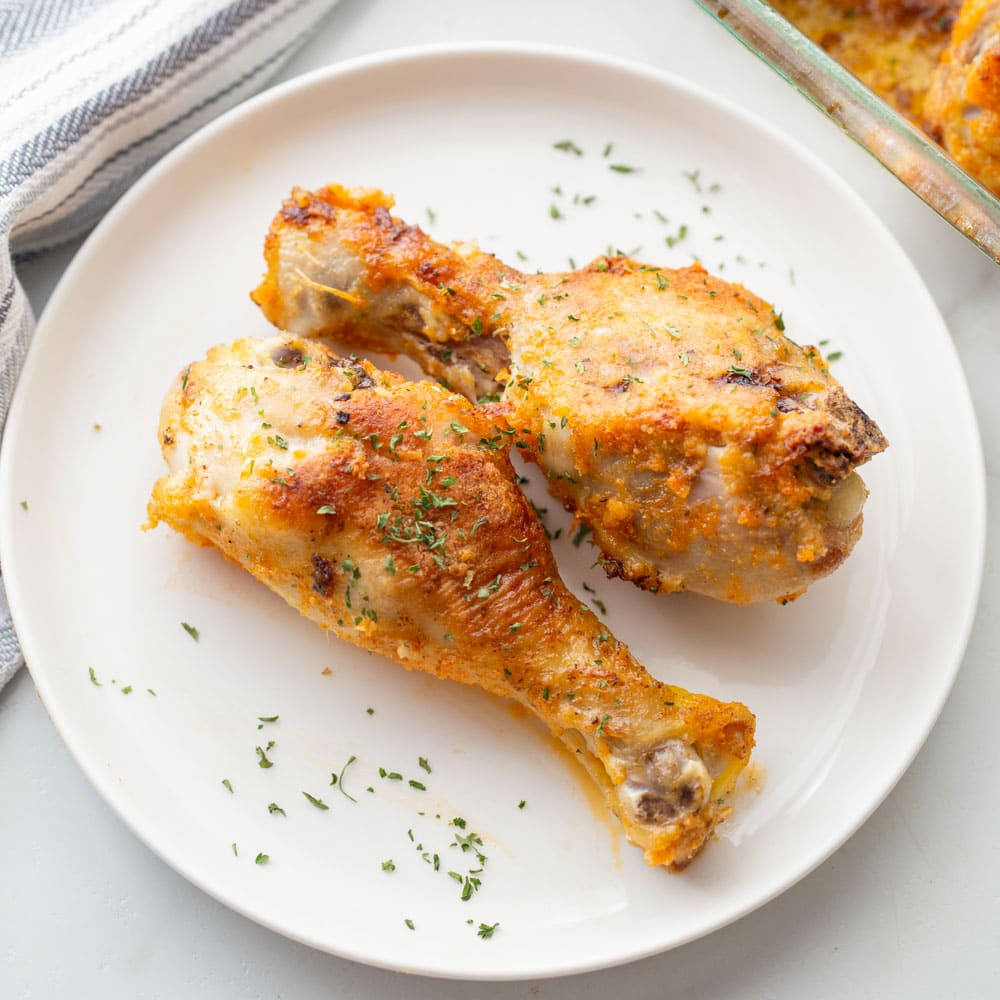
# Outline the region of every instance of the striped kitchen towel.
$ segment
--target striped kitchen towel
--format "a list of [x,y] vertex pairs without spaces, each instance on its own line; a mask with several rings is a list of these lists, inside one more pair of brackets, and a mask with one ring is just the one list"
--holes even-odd
[[[296,49],[336,0],[9,0],[0,4],[0,424],[2,428],[33,330],[31,310],[16,277],[12,255],[25,259],[87,230],[151,164],[189,133],[256,91]],[[0,689],[23,662],[0,579]]]

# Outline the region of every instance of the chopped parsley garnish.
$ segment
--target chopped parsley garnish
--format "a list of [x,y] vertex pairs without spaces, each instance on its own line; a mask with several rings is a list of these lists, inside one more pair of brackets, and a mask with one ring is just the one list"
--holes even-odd
[[669,235],[665,238],[665,242],[668,248],[672,248],[687,237],[688,233],[688,229],[687,225],[681,224],[676,235]]
[[832,362],[839,360],[843,357],[843,352],[838,350],[831,352],[827,355],[827,361]]
[[481,880],[471,875],[466,876],[464,880],[460,897],[463,902],[469,900],[475,891],[481,887]]
[[553,144],[553,148],[579,156],[583,156],[583,150],[570,140],[566,139]]
[[392,859],[387,859],[381,863],[381,871],[391,872],[396,870],[396,866]]
[[269,855],[260,851],[255,858],[255,864],[259,865],[263,865],[268,863],[270,859]]
[[102,684],[97,678],[93,667],[92,666],[88,668],[89,677],[91,682],[94,686],[102,686]]
[[616,172],[626,174],[637,172],[639,168],[623,164],[610,164],[610,169]]
[[484,923],[480,923],[476,934],[481,938],[488,939],[492,937],[499,926],[499,921],[491,925],[488,925]]
[[421,756],[417,758],[419,767],[426,771],[429,774],[433,772],[430,765],[426,758]]
[[191,637],[194,641],[198,642],[200,639],[200,634],[198,629],[186,622],[180,622],[183,628]]
[[276,713],[275,715],[271,716],[261,717],[257,717],[260,723],[273,723],[278,721],[279,717]]
[[287,815],[283,808],[274,802],[270,802],[267,807],[269,814],[274,814],[276,813],[285,816]]
[[234,790],[230,781],[228,778],[223,778],[221,784],[232,794]]
[[318,809],[325,811],[329,809],[329,807],[323,800],[312,795],[308,792],[302,791],[303,796],[313,805]]
[[421,782],[414,779],[409,779],[408,783],[410,787],[411,787],[417,790],[426,791],[426,786]]
[[[331,773],[330,785],[336,785],[342,794],[352,802],[358,801],[344,789],[343,782],[344,775],[348,767],[356,761],[356,756],[351,754],[338,774]],[[367,713],[372,715],[374,710],[369,708]]]
[[127,695],[131,693],[134,687],[130,684],[121,688],[121,694]]
[[320,515],[333,515],[337,513],[335,508],[329,504],[324,504],[318,508],[317,507],[316,513]]
[[405,925],[411,930],[415,930],[415,925],[412,919],[406,917],[404,920]]
[[484,600],[489,598],[499,587],[503,576],[499,573],[494,580],[489,584],[481,588],[477,592],[477,598]]
[[21,508],[26,511],[28,510],[28,501],[24,500],[23,499],[20,503]]
[[[265,749],[257,745],[256,750],[259,759],[258,762],[258,766],[263,769],[268,769],[273,767],[273,762],[267,757]],[[268,744],[268,750],[273,746],[273,742]]]

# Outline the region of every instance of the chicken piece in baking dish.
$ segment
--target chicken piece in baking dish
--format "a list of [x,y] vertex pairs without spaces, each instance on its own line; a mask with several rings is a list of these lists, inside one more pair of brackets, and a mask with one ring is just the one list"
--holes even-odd
[[770,4],[894,107],[931,135],[962,168],[1000,195],[1000,2],[995,0],[770,0]]
[[929,130],[963,168],[996,193],[1000,194],[1000,0],[966,0],[953,27],[949,45],[942,56],[925,103],[924,112]]
[[947,45],[962,0],[768,0],[772,6],[897,110],[919,125],[923,123],[924,102],[941,55]]
[[521,703],[543,721],[589,770],[632,842],[642,848],[649,863],[680,870],[697,854],[729,809],[723,802],[753,748],[754,717],[743,705],[692,694],[654,679],[562,583],[540,522],[518,488],[506,446],[496,442],[491,421],[466,400],[430,382],[408,382],[365,361],[345,360],[319,342],[279,337],[216,347],[178,377],[164,404],[159,434],[170,472],[155,485],[149,508],[150,525],[163,521],[198,544],[215,546],[306,616],[342,638],[411,668],[475,685]]
[[597,259],[584,269],[562,274],[522,274],[469,244],[442,245],[390,215],[391,200],[380,192],[331,186],[312,193],[296,189],[274,220],[264,246],[268,272],[252,296],[272,323],[297,335],[335,338],[362,349],[409,354],[429,373],[473,399],[493,399],[487,410],[506,427],[524,456],[542,466],[551,492],[591,530],[606,571],[654,591],[688,590],[740,603],[795,597],[842,562],[860,536],[866,489],[854,469],[887,445],[879,429],[843,391],[816,348],[801,348],[784,335],[784,322],[769,304],[741,286],[714,278],[699,266],[667,271],[621,257]]

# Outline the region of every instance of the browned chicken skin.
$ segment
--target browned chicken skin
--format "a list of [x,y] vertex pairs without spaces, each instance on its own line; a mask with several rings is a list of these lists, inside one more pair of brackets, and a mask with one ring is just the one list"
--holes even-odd
[[269,272],[253,296],[272,323],[295,334],[336,338],[357,347],[411,355],[427,371],[473,399],[491,400],[484,409],[499,425],[496,441],[512,439],[523,455],[543,467],[551,493],[592,530],[606,570],[651,590],[689,590],[738,603],[794,597],[842,562],[860,536],[865,488],[853,470],[886,446],[879,429],[846,395],[815,348],[801,348],[783,335],[784,324],[771,305],[740,286],[721,281],[697,266],[671,271],[621,258],[600,258],[582,270],[561,274],[523,274],[468,244],[445,246],[390,215],[391,200],[379,192],[330,187],[312,193],[297,189],[274,220],[264,249]]
[[947,45],[961,0],[769,0],[771,5],[896,109],[919,125],[923,123],[924,101],[940,57]]
[[754,719],[745,707],[686,692],[655,680],[562,583],[540,522],[518,488],[506,446],[494,445],[492,421],[465,400],[430,382],[411,383],[364,362],[343,359],[319,342],[277,337],[217,347],[179,375],[164,404],[159,434],[170,472],[154,486],[149,523],[165,522],[198,544],[215,546],[305,615],[338,636],[408,667],[461,681],[516,700],[545,722],[585,766],[649,864],[681,869],[695,856],[730,809],[724,801],[753,747]]
[[960,166],[1000,196],[1000,0],[965,0],[927,96],[924,112],[937,137]]

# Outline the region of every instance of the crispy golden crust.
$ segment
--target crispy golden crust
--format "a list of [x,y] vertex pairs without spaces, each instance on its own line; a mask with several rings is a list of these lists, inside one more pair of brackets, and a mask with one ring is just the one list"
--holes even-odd
[[365,362],[344,361],[320,343],[277,338],[216,348],[180,376],[164,405],[159,438],[172,471],[155,485],[149,508],[151,526],[162,520],[200,544],[211,544],[273,589],[303,614],[340,637],[410,667],[481,687],[524,704],[575,750],[650,863],[675,868],[686,866],[729,810],[723,799],[753,747],[754,718],[745,707],[690,693],[655,680],[562,584],[542,528],[516,483],[505,445],[497,445],[489,415],[436,385],[406,382]]
[[925,116],[933,132],[960,166],[1000,195],[1000,2],[996,0],[966,0],[962,7],[948,46],[942,57],[927,98]]
[[991,190],[1000,195],[1000,4],[995,0],[871,0],[772,0],[772,5],[883,98],[939,142],[959,165]]
[[924,101],[939,59],[946,46],[961,0],[771,0],[771,5],[900,112],[919,125],[923,122]]
[[390,214],[389,199],[379,193],[331,186],[312,193],[297,188],[274,220],[266,244],[267,274],[253,296],[273,323],[298,334],[333,337],[369,349],[409,353],[428,371],[476,399],[486,385],[492,416],[506,424],[523,454],[545,468],[549,489],[592,530],[608,571],[652,590],[689,590],[736,602],[792,598],[842,562],[860,535],[864,490],[852,471],[887,445],[878,428],[844,393],[816,348],[801,348],[785,336],[783,321],[766,302],[743,287],[711,276],[700,266],[669,270],[609,256],[568,274],[524,274],[469,245],[443,246]]

